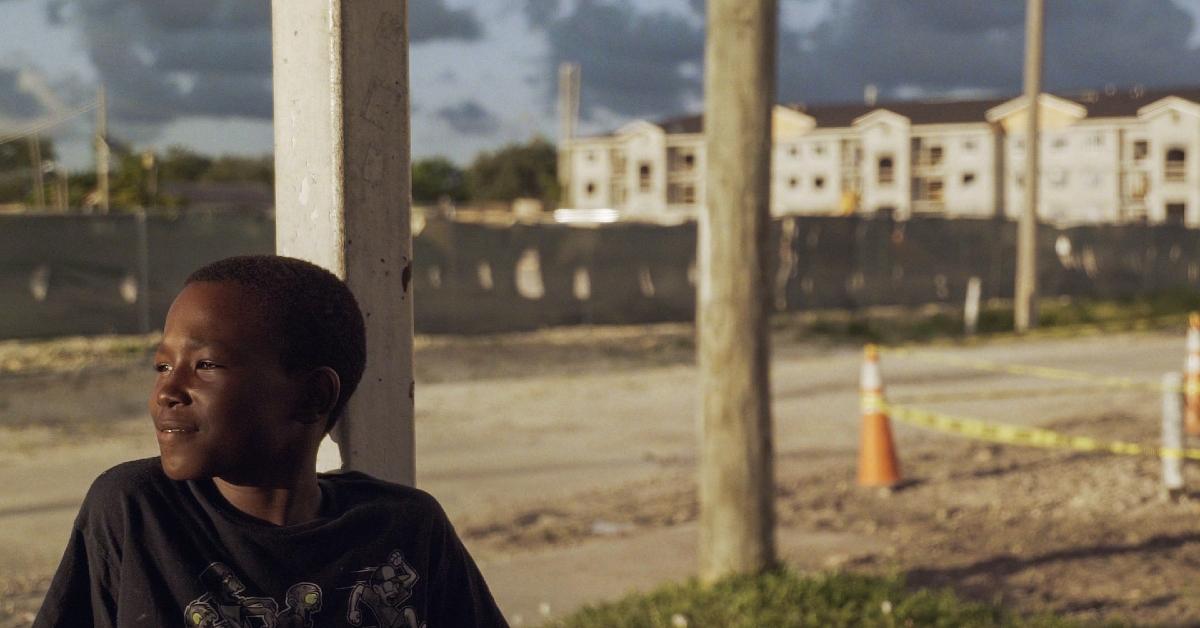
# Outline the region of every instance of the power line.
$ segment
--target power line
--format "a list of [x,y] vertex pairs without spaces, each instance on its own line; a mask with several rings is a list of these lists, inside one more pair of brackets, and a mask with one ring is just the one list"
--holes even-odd
[[95,101],[61,113],[33,124],[16,132],[0,135],[0,145],[2,145],[23,139],[40,133],[45,130],[59,125],[75,117],[94,110],[100,105]]

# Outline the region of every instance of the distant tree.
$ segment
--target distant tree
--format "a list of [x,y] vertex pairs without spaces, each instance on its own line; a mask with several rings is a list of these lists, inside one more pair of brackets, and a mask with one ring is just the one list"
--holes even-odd
[[257,157],[229,156],[220,156],[212,162],[208,169],[198,179],[202,181],[223,182],[258,182],[273,185],[274,179],[274,158],[269,155]]
[[164,155],[159,156],[159,175],[161,181],[197,181],[208,172],[213,163],[211,158],[179,146],[171,146]]
[[[34,176],[29,137],[0,144],[0,203],[31,203],[34,198]],[[52,139],[41,137],[39,146],[43,163],[55,161],[55,151]],[[45,180],[48,188],[51,180],[48,175]]]
[[468,192],[473,200],[511,201],[517,198],[525,197],[541,199],[548,207],[553,207],[559,196],[557,177],[557,156],[555,146],[539,137],[526,144],[511,144],[495,152],[484,152],[477,157],[467,171]]
[[153,195],[154,187],[151,183],[151,178],[154,174],[153,169],[148,167],[141,153],[124,152],[114,156],[118,159],[110,176],[110,206],[114,212],[127,211],[140,208],[155,208],[177,206],[176,200],[165,194],[160,189]]
[[453,201],[460,202],[467,199],[466,173],[446,158],[438,157],[413,161],[412,167],[412,195],[414,203],[425,205],[438,203],[442,198],[448,198]]

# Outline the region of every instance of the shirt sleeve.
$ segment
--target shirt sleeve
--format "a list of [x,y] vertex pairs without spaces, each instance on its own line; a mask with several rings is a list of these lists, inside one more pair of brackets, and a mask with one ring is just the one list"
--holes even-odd
[[110,628],[116,625],[117,609],[116,598],[119,582],[119,572],[115,561],[111,560],[112,550],[108,545],[111,538],[96,519],[89,505],[93,501],[89,494],[75,522],[65,551],[32,628],[58,628],[92,626],[96,628]]
[[438,506],[437,513],[442,522],[437,533],[441,537],[433,581],[430,590],[430,616],[426,624],[431,628],[446,626],[490,628],[507,628],[508,624],[496,603],[480,571],[442,510]]

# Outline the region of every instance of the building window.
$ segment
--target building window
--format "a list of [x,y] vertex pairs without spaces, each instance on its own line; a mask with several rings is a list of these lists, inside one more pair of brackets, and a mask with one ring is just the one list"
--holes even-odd
[[1137,160],[1141,160],[1147,157],[1148,153],[1148,141],[1144,140],[1138,140],[1133,143],[1133,159]]
[[976,174],[972,172],[962,173],[962,183],[964,187],[970,186],[974,183],[976,178]]
[[915,200],[920,201],[941,202],[943,199],[944,186],[943,181],[940,177],[933,177],[929,178],[913,178],[911,184]]
[[793,189],[799,187],[799,179],[795,177],[791,177],[788,181],[788,186]]
[[825,144],[822,142],[817,142],[812,145],[812,150],[813,154],[819,156],[824,154],[825,150]]
[[1166,204],[1166,222],[1169,224],[1181,225],[1185,224],[1186,208],[1186,203],[1171,202]]
[[1148,190],[1148,175],[1145,173],[1133,173],[1132,178],[1128,179],[1129,193],[1132,198],[1136,200],[1144,200]]
[[887,184],[893,184],[895,176],[893,158],[890,156],[883,156],[878,159],[878,170],[877,175],[878,183],[882,185]]
[[793,145],[788,149],[789,156],[794,158],[799,156],[799,150],[797,146]]
[[1100,147],[1104,146],[1105,142],[1105,136],[1101,133],[1094,133],[1089,136],[1088,141],[1089,145],[1093,147]]
[[962,146],[965,152],[972,152],[976,150],[977,146],[977,142],[973,139],[968,139],[963,141]]
[[671,147],[667,149],[668,167],[671,172],[683,172],[693,170],[695,165],[695,152],[693,148],[687,147]]
[[1059,137],[1053,138],[1051,146],[1056,150],[1061,150],[1065,149],[1068,145],[1068,140],[1064,137]]
[[594,182],[588,181],[585,187],[585,192],[586,196],[590,197],[594,195],[596,190],[596,186]]
[[668,198],[667,200],[669,204],[695,204],[695,185],[691,183],[669,183],[667,193]]
[[1068,182],[1068,173],[1066,169],[1055,169],[1050,172],[1048,177],[1049,181],[1054,187],[1061,188],[1066,186]]
[[585,154],[585,159],[589,162],[595,162],[595,151],[591,150],[587,150]]
[[825,177],[821,176],[816,176],[813,180],[813,187],[818,190],[824,189],[825,185]]
[[925,144],[920,137],[911,139],[911,152],[912,158],[918,166],[936,166],[941,164],[944,154],[944,149],[942,145],[938,144]]
[[652,179],[651,174],[652,170],[649,162],[641,162],[639,166],[639,191],[643,193],[650,191],[652,186]]
[[943,181],[940,179],[929,179],[927,185],[927,195],[929,200],[934,201],[943,201]]
[[1172,148],[1167,151],[1165,163],[1165,178],[1169,181],[1181,181],[1185,179],[1186,165],[1186,153],[1184,149],[1180,148]]

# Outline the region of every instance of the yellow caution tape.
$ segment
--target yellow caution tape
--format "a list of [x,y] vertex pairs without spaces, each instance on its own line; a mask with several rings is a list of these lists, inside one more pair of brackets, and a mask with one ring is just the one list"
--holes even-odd
[[1049,397],[1075,394],[1080,395],[1092,394],[1107,389],[1102,385],[1082,385],[1080,386],[1064,386],[1049,388],[1018,388],[945,392],[936,392],[917,394],[897,394],[893,396],[897,403],[908,404],[938,403],[968,401],[996,400],[1017,398],[1026,399],[1034,397]]
[[[1142,332],[1160,329],[1170,325],[1178,325],[1187,326],[1187,314],[1178,313],[1176,314],[1166,314],[1133,320],[1119,319],[1089,323],[1068,324],[1036,328],[1023,333],[1011,332],[988,333],[984,336],[989,343],[998,340],[1024,340],[1030,338],[1054,339],[1083,337],[1118,332]],[[969,343],[979,341],[979,337],[964,339]]]
[[[1104,376],[1088,373],[1035,365],[1007,364],[993,361],[965,358],[939,352],[918,351],[910,349],[893,348],[880,349],[889,355],[934,361],[944,364],[959,366],[981,371],[1010,374],[1050,380],[1083,382],[1099,388],[1113,388],[1147,390],[1159,392],[1166,391],[1161,384],[1117,376]],[[1184,387],[1172,387],[1172,392],[1184,392]]]
[[1120,441],[1103,441],[1087,436],[1072,436],[1041,428],[989,422],[977,419],[957,417],[916,409],[887,404],[883,407],[893,419],[916,426],[991,442],[1046,448],[1053,448],[1087,452],[1200,460],[1200,449],[1165,448]]

